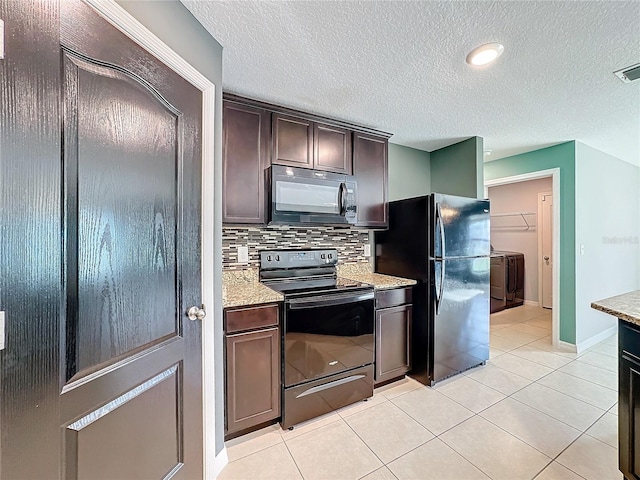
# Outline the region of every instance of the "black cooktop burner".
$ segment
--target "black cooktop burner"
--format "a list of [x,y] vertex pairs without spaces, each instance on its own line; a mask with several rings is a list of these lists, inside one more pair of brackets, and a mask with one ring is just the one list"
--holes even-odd
[[354,280],[338,277],[337,272],[338,255],[336,249],[308,249],[304,250],[282,250],[262,251],[260,255],[261,259],[259,276],[262,283],[283,294],[288,298],[347,292],[362,290],[372,290],[374,286]]
[[338,278],[304,279],[306,280],[283,280],[263,282],[267,286],[283,294],[288,297],[295,296],[313,295],[344,292],[356,290],[373,288],[370,284],[348,279],[338,277]]

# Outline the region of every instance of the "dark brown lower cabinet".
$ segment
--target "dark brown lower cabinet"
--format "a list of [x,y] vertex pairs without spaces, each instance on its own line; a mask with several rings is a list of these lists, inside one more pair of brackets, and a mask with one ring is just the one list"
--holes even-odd
[[[281,365],[280,345],[281,337],[278,319],[278,305],[268,305],[252,308],[244,308],[225,311],[226,399],[226,435],[236,433],[278,418],[280,413]],[[255,329],[259,325],[263,328]]]
[[619,413],[618,418],[619,426],[619,467],[627,480],[640,480],[640,327],[634,326],[623,320],[619,320]]
[[412,288],[397,288],[399,289],[385,290],[376,292],[376,334],[375,357],[375,383],[379,384],[402,376],[411,370],[411,319],[412,313],[411,296]]

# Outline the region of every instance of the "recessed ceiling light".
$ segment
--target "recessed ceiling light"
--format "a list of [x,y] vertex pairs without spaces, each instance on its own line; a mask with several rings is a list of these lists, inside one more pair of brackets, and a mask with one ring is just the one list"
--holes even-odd
[[466,61],[469,65],[476,66],[480,66],[485,65],[495,60],[503,53],[504,49],[503,45],[496,43],[490,43],[478,47],[471,51],[467,56]]

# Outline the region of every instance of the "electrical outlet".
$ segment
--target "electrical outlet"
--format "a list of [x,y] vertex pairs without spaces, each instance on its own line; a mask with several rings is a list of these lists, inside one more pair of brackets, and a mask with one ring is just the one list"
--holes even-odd
[[371,245],[369,244],[365,244],[364,247],[364,256],[366,257],[370,257],[371,255]]
[[5,346],[5,313],[4,311],[0,311],[0,350],[4,350]]
[[5,54],[4,41],[4,21],[0,19],[0,59],[4,59]]
[[237,249],[237,254],[238,262],[241,263],[248,263],[249,261],[248,247],[246,246],[239,246]]

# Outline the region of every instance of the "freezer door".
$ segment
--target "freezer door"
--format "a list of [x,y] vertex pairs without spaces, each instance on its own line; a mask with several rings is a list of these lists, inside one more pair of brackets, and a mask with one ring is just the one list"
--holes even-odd
[[432,309],[432,318],[434,318],[433,341],[433,381],[437,381],[482,363],[489,359],[489,293],[490,263],[488,257],[447,259],[435,261],[435,285],[437,294]]
[[489,201],[441,194],[432,194],[432,213],[434,228],[434,247],[433,256],[437,258],[490,256],[490,236]]

